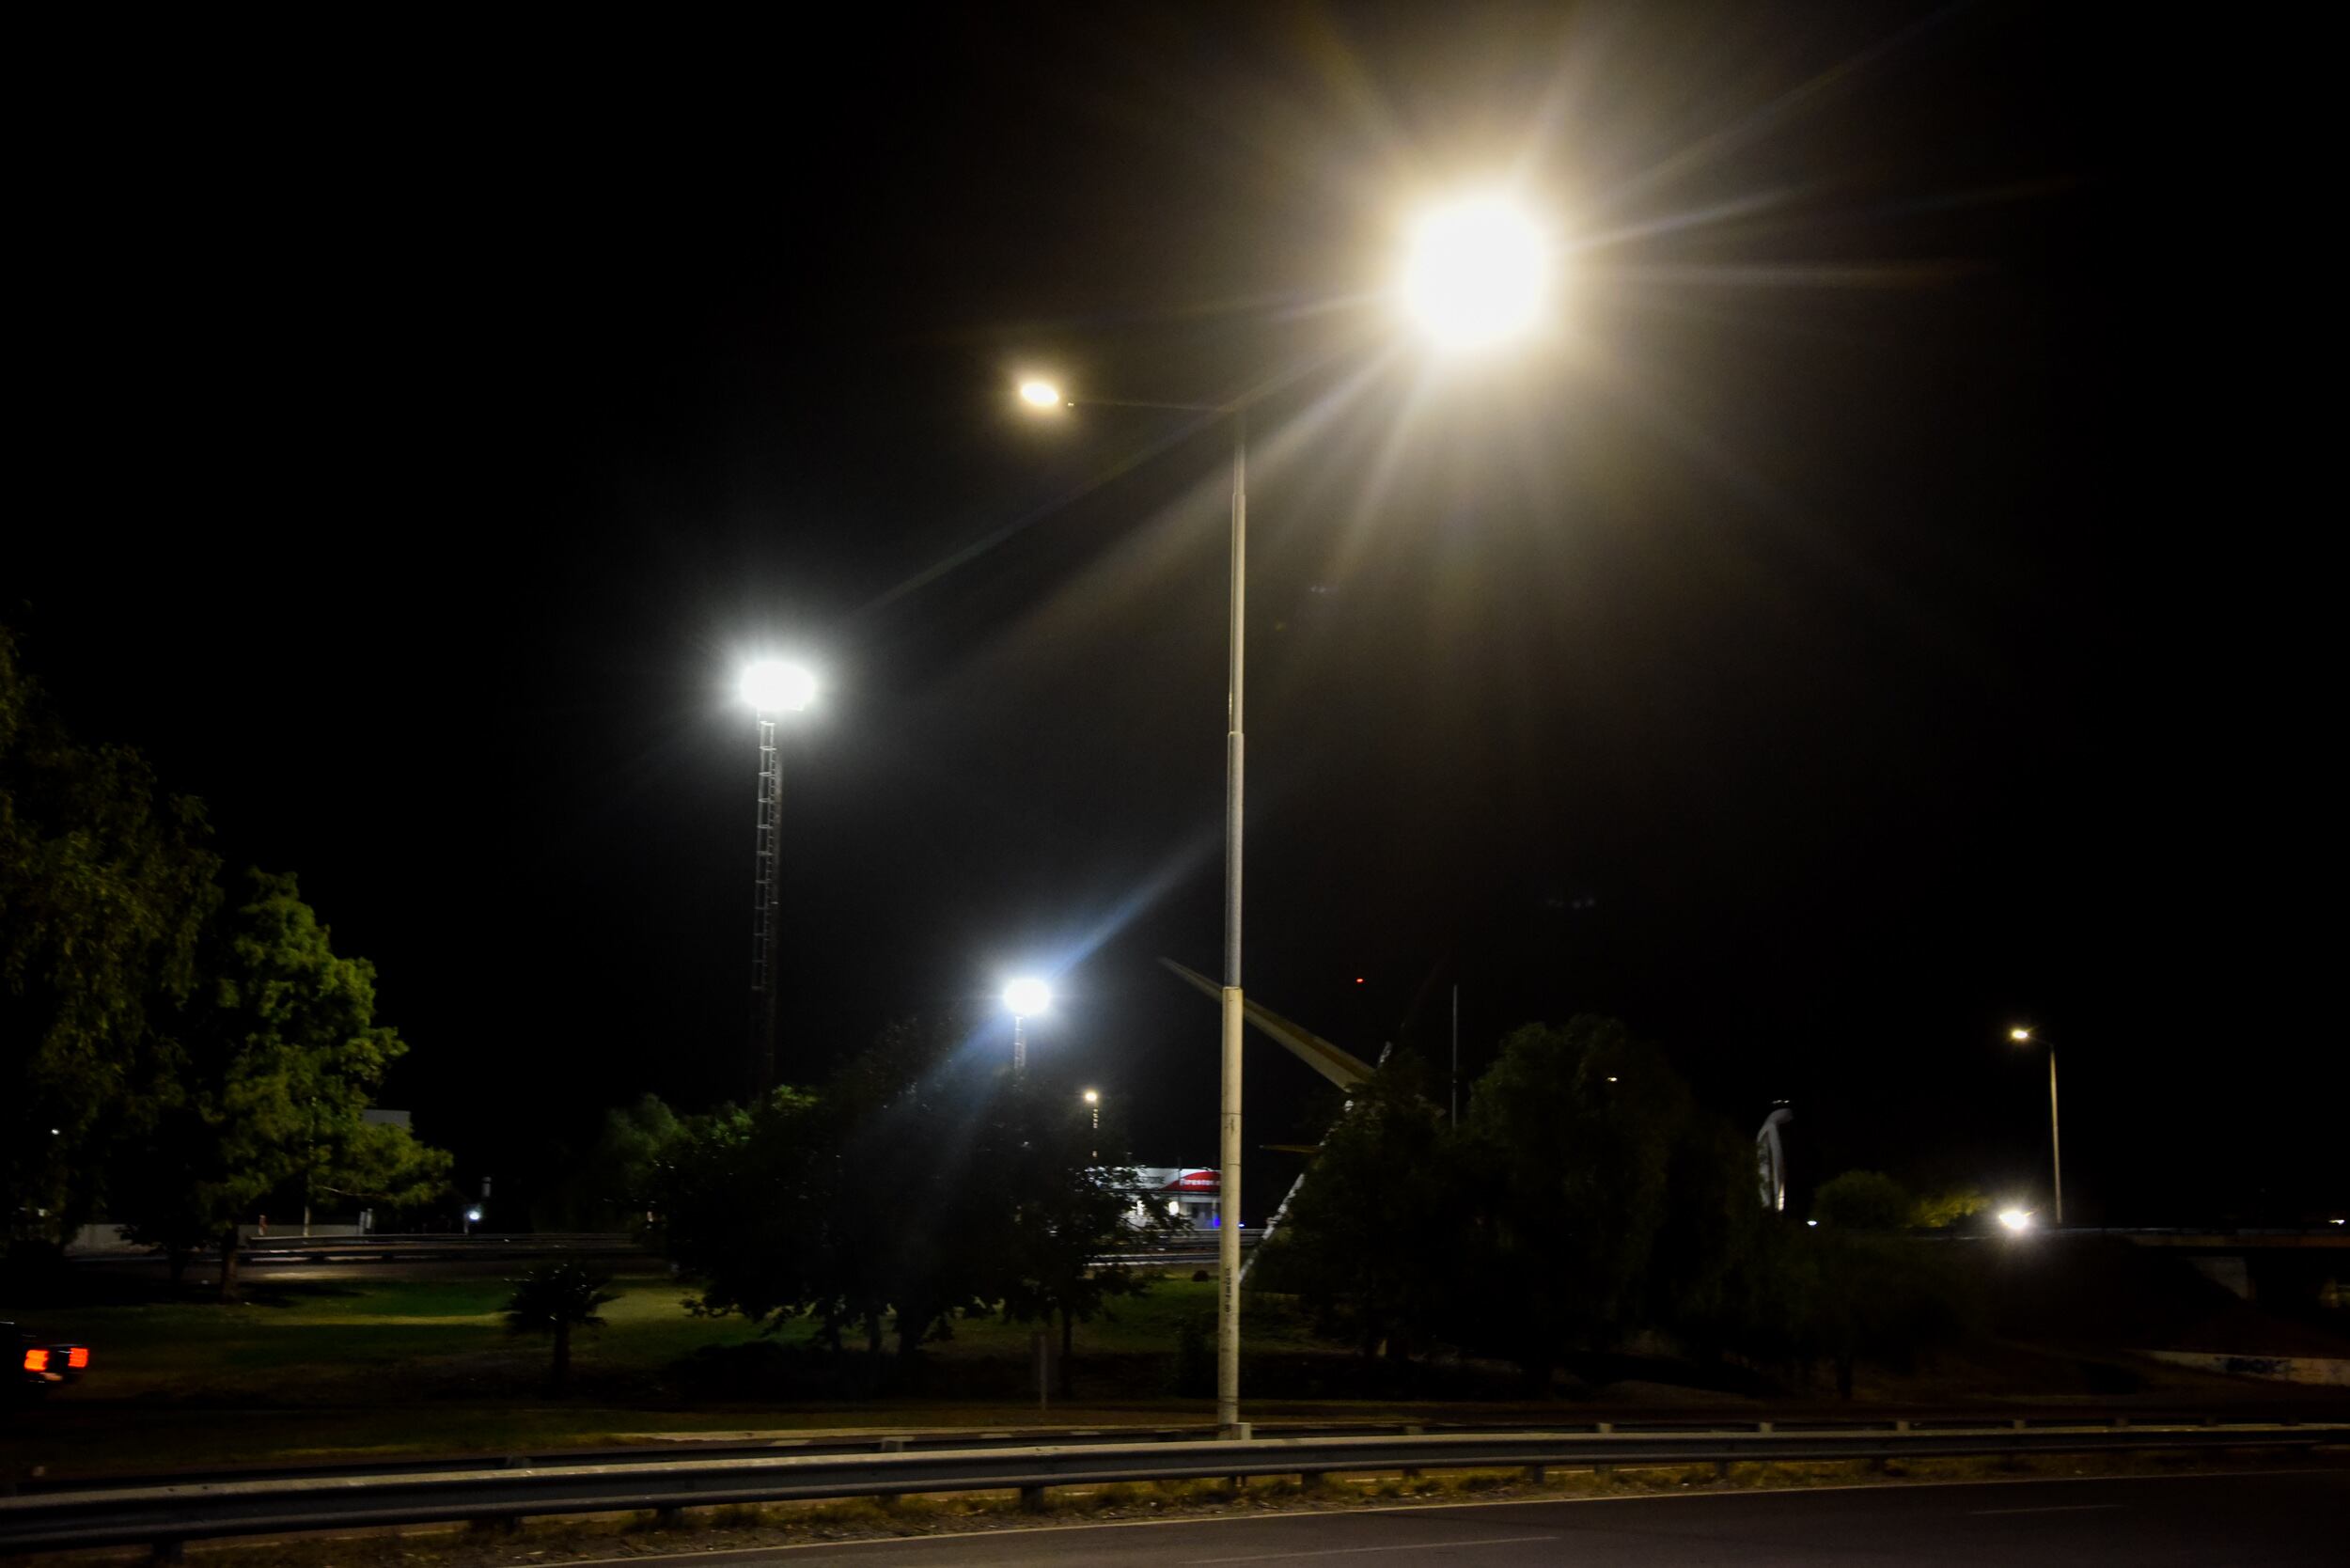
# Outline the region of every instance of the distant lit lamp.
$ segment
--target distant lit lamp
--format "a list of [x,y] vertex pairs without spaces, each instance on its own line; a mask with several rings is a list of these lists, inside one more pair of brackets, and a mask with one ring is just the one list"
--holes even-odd
[[1040,380],[1031,380],[1022,383],[1018,389],[1019,398],[1034,408],[1050,409],[1062,406],[1063,400],[1060,391],[1054,384]]
[[1013,1066],[1015,1073],[1025,1071],[1026,1059],[1025,1021],[1027,1016],[1042,1013],[1049,1009],[1051,1002],[1050,989],[1043,981],[1031,978],[1021,978],[1009,982],[1003,993],[1003,1004],[1013,1016]]
[[[2060,1229],[2063,1224],[2063,1216],[2057,1062],[2055,1050],[2052,1044],[2048,1051],[2052,1170],[2054,1196],[2053,1211],[2054,1222]],[[2035,1029],[2029,1026],[2016,1025],[2008,1029],[2008,1039],[2015,1044],[2026,1045],[2033,1043],[2037,1038]]]
[[2022,1208],[2011,1207],[1999,1211],[1997,1215],[1998,1222],[2012,1234],[2021,1234],[2029,1229],[2031,1224],[2031,1214]]
[[753,1098],[764,1094],[776,1083],[779,1010],[779,940],[781,925],[780,838],[780,777],[776,729],[777,714],[804,711],[815,697],[816,682],[804,666],[771,659],[749,664],[741,678],[741,695],[756,714],[760,760],[757,805],[752,991],[760,1009],[752,1047],[748,1088]]

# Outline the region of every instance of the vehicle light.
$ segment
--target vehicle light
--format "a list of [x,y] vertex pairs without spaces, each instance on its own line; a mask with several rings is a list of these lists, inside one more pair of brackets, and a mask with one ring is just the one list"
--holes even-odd
[[77,1346],[69,1348],[67,1361],[69,1369],[75,1370],[86,1369],[89,1361],[89,1350],[86,1347]]
[[23,1359],[23,1370],[31,1372],[43,1372],[47,1371],[51,1354],[46,1348],[34,1348],[25,1350]]

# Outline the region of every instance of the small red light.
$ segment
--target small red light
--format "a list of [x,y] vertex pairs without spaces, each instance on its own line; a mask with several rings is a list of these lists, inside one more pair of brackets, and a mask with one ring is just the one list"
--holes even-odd
[[68,1358],[69,1369],[77,1370],[86,1369],[89,1359],[88,1348],[76,1346],[69,1348]]
[[1366,982],[1362,977],[1357,977],[1354,982],[1360,986]]
[[23,1371],[34,1372],[43,1372],[47,1371],[51,1353],[46,1348],[34,1348],[24,1351],[23,1361]]

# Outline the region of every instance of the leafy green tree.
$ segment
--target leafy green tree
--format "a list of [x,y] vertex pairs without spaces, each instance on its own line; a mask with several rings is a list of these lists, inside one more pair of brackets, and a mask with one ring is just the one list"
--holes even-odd
[[1919,1229],[1938,1230],[1949,1229],[1991,1209],[1991,1199],[1978,1188],[1962,1185],[1938,1188],[1920,1195],[1916,1201],[1909,1223]]
[[99,1181],[140,1076],[154,1009],[191,995],[199,932],[217,901],[217,862],[200,804],[162,791],[146,760],[126,746],[84,745],[67,732],[21,665],[14,637],[0,626],[0,1140],[11,1241],[55,1246],[94,1212],[104,1196]]
[[1792,1359],[1806,1363],[1824,1357],[1831,1366],[1840,1396],[1849,1399],[1854,1394],[1856,1367],[1866,1361],[1906,1372],[1923,1350],[1962,1335],[1974,1315],[1970,1292],[1952,1271],[1945,1247],[1882,1232],[1830,1229],[1791,1234],[1780,1257],[1781,1330]]
[[1653,1238],[1646,1277],[1651,1325],[1669,1331],[1703,1361],[1744,1344],[1757,1317],[1765,1311],[1771,1233],[1782,1218],[1764,1210],[1756,1200],[1752,1141],[1724,1120],[1692,1106],[1673,1137],[1668,1161],[1666,1217]]
[[[992,1104],[991,1135],[981,1158],[994,1201],[982,1221],[996,1237],[992,1249],[993,1278],[984,1287],[1008,1321],[1049,1325],[1058,1316],[1060,1330],[1059,1391],[1065,1398],[1073,1386],[1073,1326],[1102,1314],[1111,1300],[1138,1293],[1145,1279],[1123,1262],[1097,1262],[1126,1238],[1139,1194],[1139,1177],[1128,1163],[1116,1127],[1096,1133],[1070,1087],[1034,1074],[1002,1079]],[[1168,1223],[1162,1214],[1151,1222]]]
[[817,1099],[802,1090],[781,1087],[748,1107],[727,1106],[716,1112],[685,1120],[656,1158],[649,1193],[656,1216],[653,1231],[673,1262],[702,1283],[692,1309],[704,1315],[740,1314],[769,1331],[815,1308],[826,1268],[821,1256],[830,1248],[825,1200],[828,1127]]
[[1857,1169],[1843,1172],[1821,1185],[1814,1197],[1812,1216],[1824,1227],[1851,1231],[1884,1231],[1904,1229],[1911,1224],[1919,1206],[1917,1198],[1903,1184],[1881,1172]]
[[572,1332],[576,1327],[600,1327],[605,1322],[596,1309],[619,1297],[607,1288],[611,1277],[594,1272],[572,1261],[556,1261],[539,1265],[524,1278],[509,1282],[515,1287],[504,1309],[509,1333],[550,1333],[553,1342],[549,1389],[559,1394],[568,1386]]
[[203,983],[152,1051],[114,1207],[133,1239],[163,1247],[177,1258],[208,1243],[220,1248],[222,1298],[235,1296],[239,1223],[274,1193],[331,1192],[397,1204],[419,1200],[446,1185],[449,1157],[416,1142],[404,1129],[368,1123],[362,1118],[386,1071],[406,1049],[394,1029],[374,1021],[374,969],[364,960],[340,957],[290,876],[247,872],[244,902],[211,921],[196,964]]
[[653,1224],[653,1192],[662,1161],[683,1134],[683,1122],[668,1105],[648,1092],[627,1105],[606,1110],[584,1153],[560,1141],[550,1142],[541,1154],[543,1165],[554,1180],[530,1210],[540,1229],[578,1231],[641,1230]]
[[1544,1388],[1562,1349],[1607,1342],[1642,1322],[1649,1304],[1649,1262],[1669,1210],[1672,1140],[1688,1117],[1687,1091],[1657,1049],[1634,1039],[1622,1023],[1585,1014],[1559,1027],[1528,1025],[1513,1032],[1472,1091],[1466,1121],[1469,1204],[1486,1220],[1476,1234],[1467,1335],[1507,1355]]
[[1260,1264],[1261,1278],[1293,1291],[1325,1322],[1342,1310],[1349,1314],[1368,1380],[1382,1346],[1399,1358],[1426,1346],[1462,1314],[1457,1244],[1464,1219],[1456,1140],[1449,1137],[1441,1110],[1426,1097],[1417,1058],[1396,1057],[1351,1093],[1345,1111],[1335,1120],[1291,1202],[1289,1213]]

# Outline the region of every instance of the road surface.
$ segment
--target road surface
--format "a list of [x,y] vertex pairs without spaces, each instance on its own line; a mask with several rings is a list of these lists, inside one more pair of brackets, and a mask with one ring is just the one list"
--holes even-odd
[[2134,1568],[2202,1568],[2219,1564],[2338,1567],[2350,1558],[2350,1466],[2318,1463],[2229,1474],[2002,1482],[1491,1503],[1058,1528],[884,1542],[628,1558],[638,1566],[687,1560],[718,1568],[954,1568],[1043,1564],[1071,1568],[1382,1568],[1426,1561],[1446,1568],[1510,1568],[1567,1563],[1579,1568],[1785,1568],[1789,1565],[1999,1565],[2004,1568],[2125,1563]]

